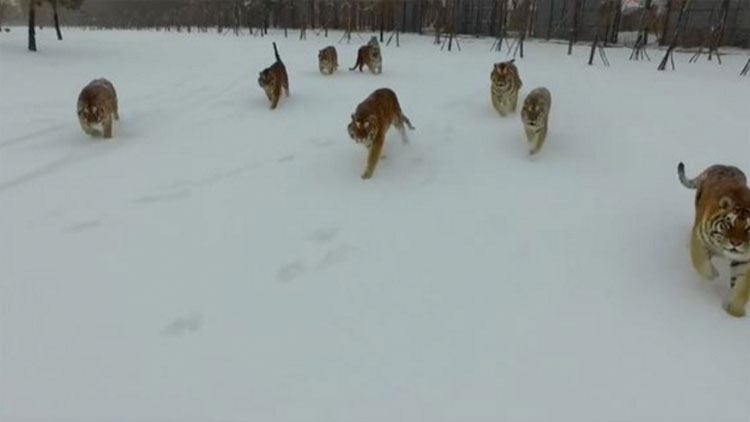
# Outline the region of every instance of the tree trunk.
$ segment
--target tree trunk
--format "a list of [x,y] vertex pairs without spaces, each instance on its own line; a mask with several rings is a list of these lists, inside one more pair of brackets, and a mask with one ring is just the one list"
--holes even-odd
[[63,40],[63,39],[60,28],[59,21],[57,5],[57,0],[53,0],[52,2],[53,14],[54,22],[57,36],[58,40]]
[[28,50],[33,51],[37,51],[35,35],[35,11],[36,5],[34,0],[29,1],[28,38]]
[[384,6],[384,2],[381,1],[380,6],[380,26],[379,30],[380,40],[381,44],[384,40],[384,25],[385,15],[384,17],[385,11]]

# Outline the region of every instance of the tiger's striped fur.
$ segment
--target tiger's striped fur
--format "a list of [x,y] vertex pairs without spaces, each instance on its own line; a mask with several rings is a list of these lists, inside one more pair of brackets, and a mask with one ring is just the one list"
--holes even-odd
[[325,48],[320,50],[318,55],[319,59],[319,68],[320,72],[324,75],[330,75],[336,71],[338,67],[337,52],[334,46],[329,46]]
[[505,62],[495,63],[491,75],[491,98],[494,109],[502,116],[505,116],[510,113],[515,112],[517,105],[518,95],[522,86],[522,82],[519,76],[517,67],[514,64],[515,59]]
[[[91,136],[102,136],[105,138],[111,138],[112,134],[113,120],[119,120],[118,107],[118,101],[115,89],[112,83],[103,77],[92,81],[81,90],[77,102],[77,114],[82,130],[87,134]],[[98,130],[98,126],[101,126],[102,130]]]
[[361,72],[365,64],[371,72],[375,74],[380,74],[382,71],[382,56],[379,44],[376,37],[372,36],[366,45],[362,46],[358,49],[357,59],[355,65],[348,70],[352,71],[357,69]]
[[280,57],[275,42],[273,44],[275,58],[276,60],[273,64],[259,73],[258,84],[263,89],[272,105],[270,107],[272,110],[277,108],[281,95],[282,88],[288,98],[289,96],[289,84],[288,75],[285,66]]
[[540,87],[535,89],[526,96],[521,112],[522,119],[529,146],[529,154],[534,155],[540,151],[545,142],[548,129],[548,121],[551,104],[551,94],[545,87]]
[[410,121],[403,113],[395,92],[388,88],[381,88],[376,90],[357,106],[355,113],[351,115],[351,121],[347,127],[350,138],[368,149],[368,157],[366,169],[362,175],[362,179],[368,179],[372,177],[378,162],[382,155],[386,133],[391,126],[395,126],[399,132],[404,143],[408,143],[406,129],[415,130]]
[[710,261],[712,257],[716,256],[730,260],[731,297],[726,309],[733,316],[745,316],[745,307],[750,297],[750,189],[747,185],[746,175],[739,169],[733,166],[713,165],[693,179],[688,179],[685,175],[684,163],[678,163],[678,176],[684,186],[691,189],[697,189],[695,202],[696,214],[691,239],[691,256],[693,265],[698,273],[705,279],[715,279],[719,274]]

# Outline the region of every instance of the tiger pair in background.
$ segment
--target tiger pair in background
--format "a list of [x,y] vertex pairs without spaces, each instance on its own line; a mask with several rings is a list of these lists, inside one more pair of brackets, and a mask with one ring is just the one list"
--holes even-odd
[[[548,89],[541,87],[532,90],[526,97],[520,113],[529,147],[529,155],[536,155],[544,145],[548,130],[548,122],[551,105],[551,95]],[[513,59],[505,62],[494,63],[491,75],[491,85],[490,89],[492,104],[495,109],[502,117],[515,112],[520,91],[523,85]]]

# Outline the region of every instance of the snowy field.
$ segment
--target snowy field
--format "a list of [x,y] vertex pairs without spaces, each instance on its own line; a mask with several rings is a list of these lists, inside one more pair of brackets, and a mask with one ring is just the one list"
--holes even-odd
[[[506,59],[505,53],[489,52],[492,39],[464,39],[461,52],[440,51],[429,37],[401,36],[401,47],[384,47],[383,75],[349,72],[361,39],[337,45],[341,34],[297,40],[298,33],[261,38],[229,35],[65,30],[65,42],[57,42],[48,28],[40,32],[39,54],[27,53],[24,29],[0,36],[0,420],[4,422],[196,422],[685,421],[747,421],[750,416],[750,319],[729,317],[721,307],[728,290],[727,264],[718,263],[723,276],[714,284],[702,284],[690,265],[688,244],[694,193],[679,185],[675,168],[682,159],[690,176],[715,163],[735,164],[750,172],[750,79],[738,77],[747,52],[724,57],[723,66],[704,60],[688,65],[689,53],[676,54],[677,71],[656,72],[661,54],[651,50],[652,62],[628,62],[628,49],[608,49],[611,68],[586,66],[588,47],[580,46],[568,57],[564,45],[529,42],[518,65],[525,93],[542,84],[552,91],[551,130],[543,152],[529,160],[519,114],[501,119],[489,104],[490,64]],[[370,181],[360,180],[366,151],[348,138],[346,126],[356,105],[377,87],[393,87],[415,128],[405,146],[394,129],[387,138],[387,156]],[[93,140],[83,135],[74,112],[78,92],[92,79],[103,76],[112,80],[118,92],[121,118],[110,141]],[[257,81],[258,72],[273,62],[273,39],[289,71],[291,96],[273,113]],[[325,78],[317,70],[317,50],[331,43],[339,50],[340,72]]]

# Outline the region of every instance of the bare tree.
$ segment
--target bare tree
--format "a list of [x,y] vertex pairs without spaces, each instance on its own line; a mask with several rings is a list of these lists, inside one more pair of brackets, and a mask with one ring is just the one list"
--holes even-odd
[[37,0],[27,0],[28,8],[28,51],[37,51],[35,27],[36,23],[36,14]]

